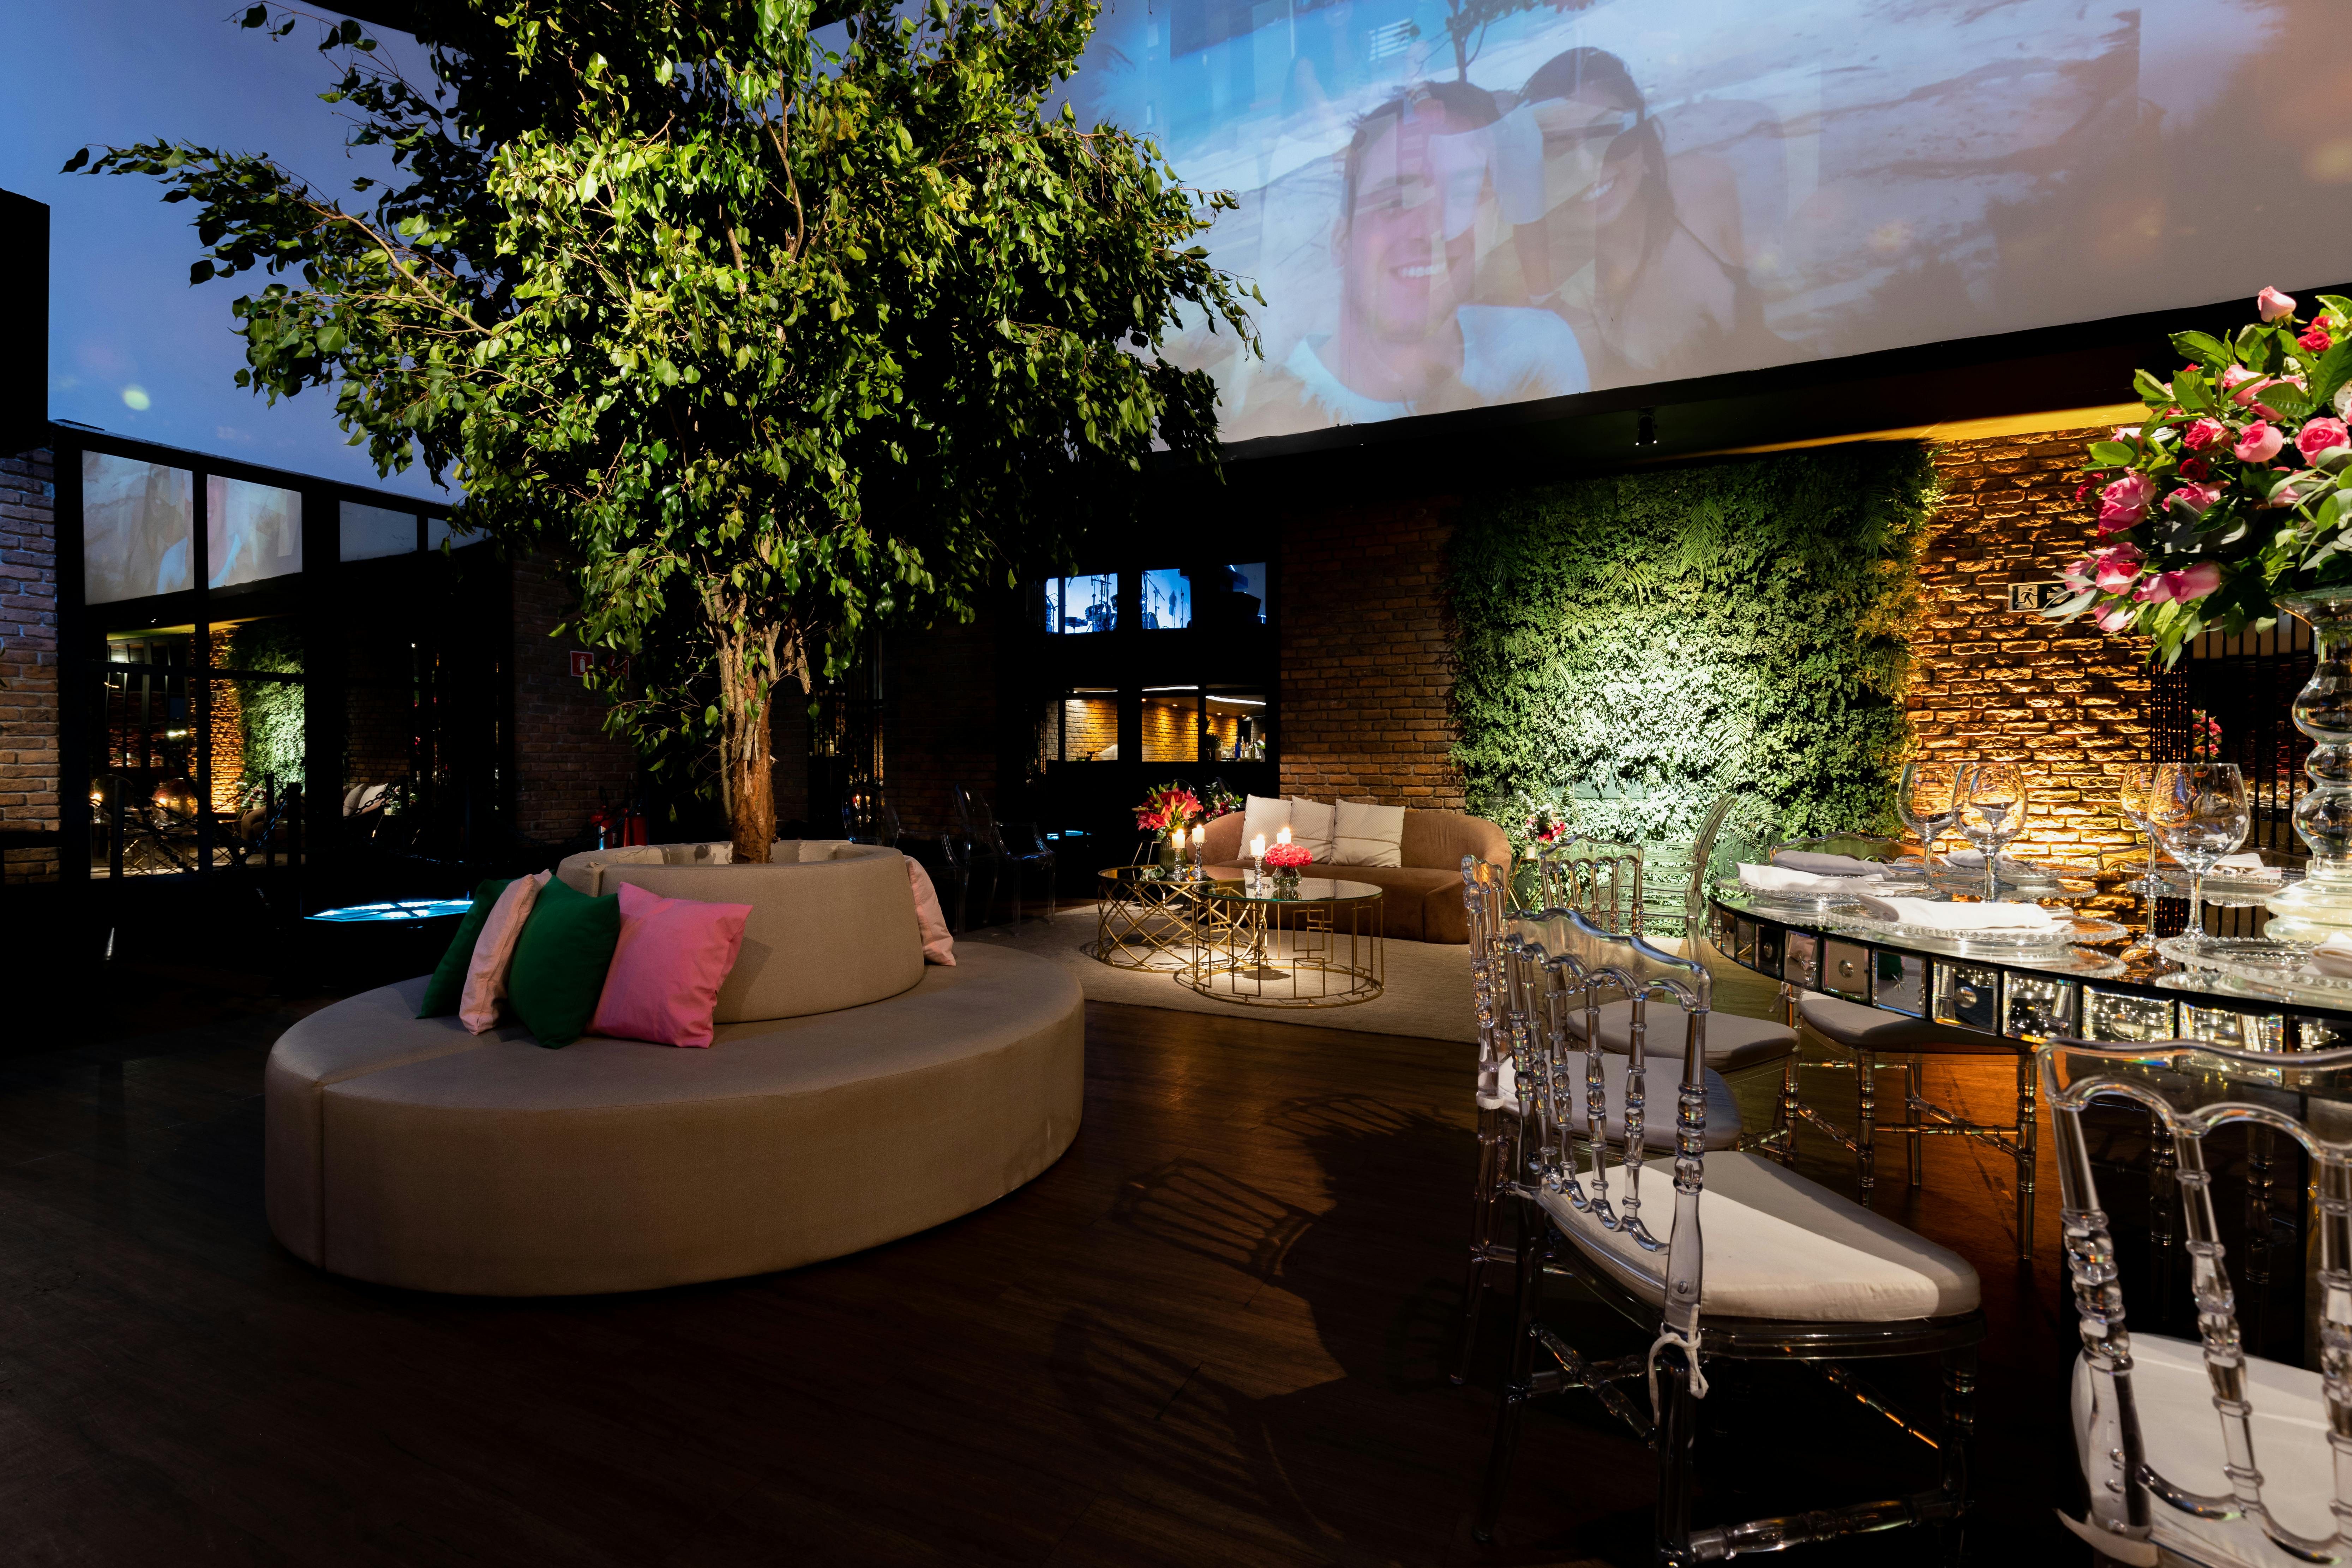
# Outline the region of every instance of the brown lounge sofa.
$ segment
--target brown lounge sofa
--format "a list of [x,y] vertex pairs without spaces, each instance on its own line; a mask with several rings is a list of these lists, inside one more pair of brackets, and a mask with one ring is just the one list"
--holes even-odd
[[471,1036],[454,1017],[415,1018],[423,978],[352,996],[298,1023],[273,1047],[265,1077],[267,1213],[274,1234],[297,1256],[340,1275],[418,1289],[512,1297],[634,1290],[767,1272],[857,1251],[944,1223],[1008,1194],[1054,1163],[1078,1130],[1084,1078],[1083,996],[1060,965],[982,943],[965,943],[953,968],[923,963],[906,866],[895,849],[809,845],[823,859],[755,866],[611,863],[593,854],[567,859],[557,873],[583,891],[628,880],[660,895],[752,904],[740,956],[719,998],[715,1046],[698,1050],[590,1037],[551,1052],[518,1026]]
[[[1464,944],[1469,941],[1461,868],[1462,857],[1468,855],[1506,865],[1512,855],[1505,833],[1494,824],[1456,811],[1406,809],[1403,820],[1399,867],[1310,864],[1302,875],[1369,883],[1383,889],[1383,932],[1388,939]],[[1248,864],[1241,836],[1244,816],[1234,812],[1208,822],[1202,860],[1220,877],[1240,877]]]

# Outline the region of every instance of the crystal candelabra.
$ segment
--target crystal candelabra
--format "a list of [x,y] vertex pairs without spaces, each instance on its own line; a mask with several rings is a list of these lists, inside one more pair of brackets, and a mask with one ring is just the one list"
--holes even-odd
[[2266,934],[2286,940],[2323,940],[2352,926],[2352,584],[2278,595],[2278,605],[2311,626],[2315,653],[2313,675],[2294,700],[2291,714],[2297,728],[2315,742],[2305,766],[2310,787],[2294,812],[2294,827],[2311,853],[2305,880],[2267,900],[2272,914]]

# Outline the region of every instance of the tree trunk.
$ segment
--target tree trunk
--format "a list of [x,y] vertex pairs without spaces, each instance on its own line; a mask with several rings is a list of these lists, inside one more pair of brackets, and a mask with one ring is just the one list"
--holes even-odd
[[733,845],[732,859],[738,863],[765,863],[775,834],[771,705],[776,673],[775,653],[784,629],[776,626],[746,626],[734,616],[714,616],[720,690],[721,752]]

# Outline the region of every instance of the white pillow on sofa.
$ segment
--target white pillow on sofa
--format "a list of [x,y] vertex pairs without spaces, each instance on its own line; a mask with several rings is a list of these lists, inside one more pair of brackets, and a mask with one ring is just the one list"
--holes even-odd
[[1311,851],[1314,861],[1328,864],[1333,859],[1336,815],[1334,805],[1303,797],[1291,797],[1289,821],[1295,844],[1305,844]]
[[1291,805],[1283,797],[1261,797],[1251,795],[1246,797],[1244,816],[1237,855],[1247,858],[1253,840],[1262,836],[1269,847],[1276,843],[1278,830],[1292,824]]
[[1401,841],[1405,808],[1344,800],[1336,803],[1335,844],[1331,860],[1334,864],[1375,867],[1401,867]]

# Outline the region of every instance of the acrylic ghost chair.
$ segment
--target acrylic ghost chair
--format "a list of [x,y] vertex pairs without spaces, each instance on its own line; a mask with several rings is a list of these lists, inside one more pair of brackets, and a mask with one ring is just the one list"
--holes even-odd
[[[1704,966],[1570,915],[1558,926],[1557,952],[1517,936],[1504,943],[1504,1004],[1508,1027],[1532,1052],[1517,1071],[1523,1133],[1507,1191],[1520,1213],[1517,1331],[1474,1534],[1489,1542],[1507,1496],[1523,1408],[1535,1396],[1583,1388],[1656,1448],[1658,1468],[1654,1542],[1658,1563],[1680,1565],[1883,1529],[1931,1524],[1942,1532],[1947,1560],[1958,1556],[1976,1347],[1984,1333],[1977,1275],[1964,1259],[1764,1159],[1709,1146],[1706,1056],[1711,981]],[[1881,1500],[1698,1529],[1693,1521],[1697,1405],[1706,1395],[1708,1364],[1745,1359],[1812,1365],[1841,1390],[1935,1446],[1938,1480],[1931,1489]],[[1652,1337],[1647,1353],[1591,1363],[1541,1316],[1546,1278],[1565,1272]],[[1916,1354],[1943,1358],[1943,1408],[1934,1440],[1835,1363]],[[1680,1052],[1672,1178],[1644,1167],[1649,1010],[1659,1007]],[[1620,990],[1633,1002],[1632,1052],[1623,1059],[1622,1112],[1612,1122],[1600,1115],[1608,1054],[1569,1035],[1562,1014],[1581,1005],[1592,1039],[1596,992]],[[1648,1215],[1670,1209],[1663,1237]]]
[[[2060,1039],[2039,1047],[2035,1065],[2053,1125],[2062,1194],[2062,1226],[2083,1346],[2071,1380],[2074,1435],[2090,1501],[2085,1520],[2063,1521],[2109,1560],[2150,1566],[2163,1554],[2196,1564],[2248,1568],[2352,1562],[2352,1047],[2296,1055],[2252,1051],[2183,1039],[2121,1047]],[[2219,1233],[2206,1138],[2236,1124],[2260,1139],[2282,1133],[2300,1145],[2313,1163],[2317,1244],[2314,1266],[2321,1369],[2317,1373],[2248,1354],[2241,1341],[2236,1302]],[[2117,1265],[2081,1117],[2099,1100],[2133,1102],[2154,1114],[2159,1143],[2170,1142],[2200,1342],[2127,1332]]]

